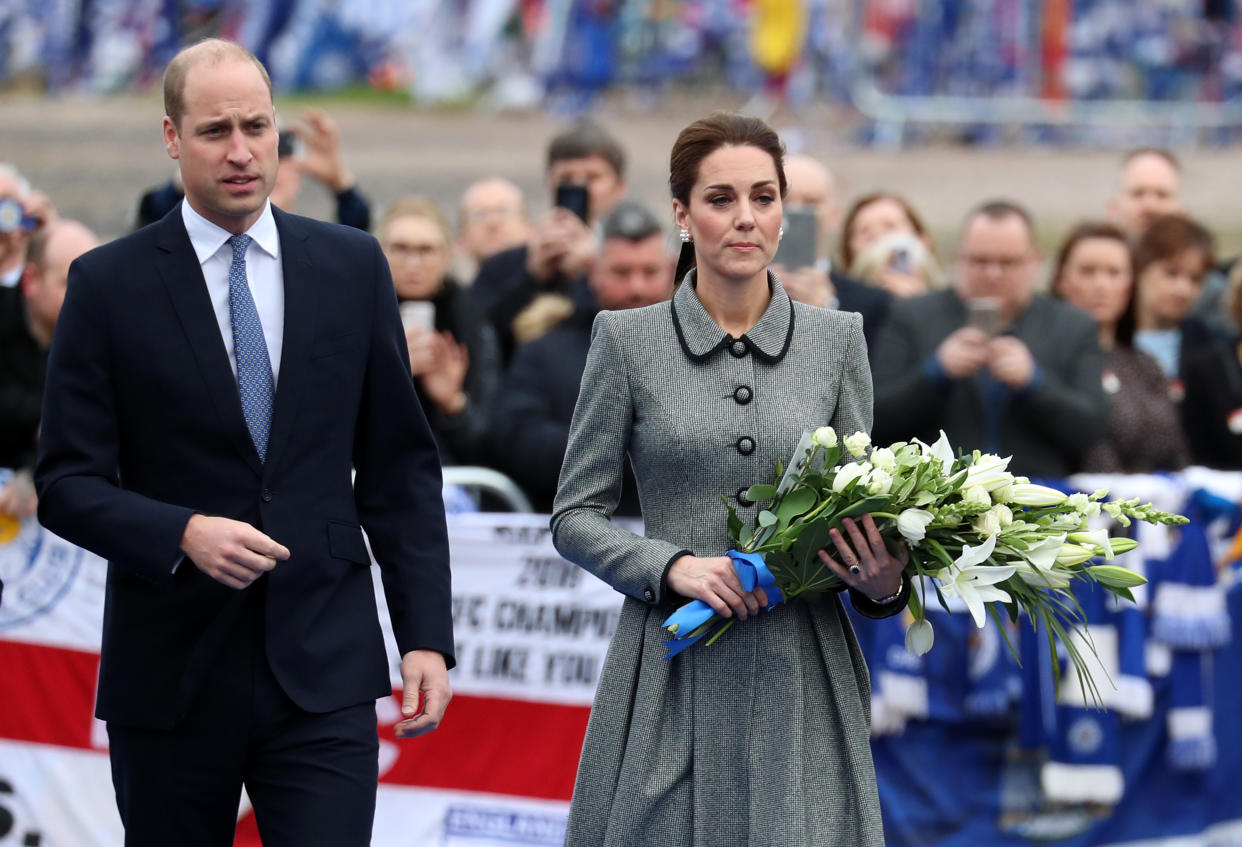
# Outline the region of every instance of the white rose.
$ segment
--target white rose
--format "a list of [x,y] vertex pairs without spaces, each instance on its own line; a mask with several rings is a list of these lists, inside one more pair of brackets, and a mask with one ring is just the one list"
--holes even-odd
[[929,621],[924,619],[913,621],[907,629],[905,636],[905,646],[907,651],[914,655],[919,656],[925,655],[932,648],[934,640],[934,631]]
[[1012,482],[992,490],[991,495],[993,502],[1000,504],[1006,504],[1012,502],[1014,484]]
[[1077,492],[1066,497],[1065,505],[1080,513],[1084,513],[1089,503],[1087,495],[1081,492]]
[[899,533],[912,544],[916,544],[925,538],[927,526],[935,519],[933,513],[923,509],[909,508],[902,511],[898,516],[897,524]]
[[866,454],[867,449],[871,443],[870,437],[866,432],[856,432],[852,435],[845,437],[844,444],[848,452],[854,457],[861,458]]
[[812,435],[812,443],[825,449],[830,449],[836,447],[838,443],[838,439],[834,429],[830,426],[824,426],[816,429]]
[[980,486],[970,486],[962,489],[961,493],[963,501],[983,505],[991,505],[991,498],[987,490]]
[[872,464],[877,468],[883,469],[891,474],[896,469],[896,458],[893,452],[888,448],[878,448],[873,450],[869,458]]
[[834,492],[840,493],[851,483],[865,476],[871,468],[868,463],[851,462],[841,467],[837,470],[833,480],[832,487]]
[[872,495],[881,495],[889,493],[892,485],[893,479],[889,472],[879,467],[873,469],[867,477],[866,486],[867,492]]
[[972,523],[972,527],[976,532],[985,537],[999,535],[1002,528],[999,518],[993,510],[989,511],[977,516]]
[[1011,509],[1007,506],[1002,504],[998,504],[992,507],[991,512],[995,514],[998,518],[1002,528],[1010,526],[1013,522],[1014,518]]

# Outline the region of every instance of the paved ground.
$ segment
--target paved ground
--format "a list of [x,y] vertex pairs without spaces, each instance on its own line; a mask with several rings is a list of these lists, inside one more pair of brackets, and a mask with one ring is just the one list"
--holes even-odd
[[[1044,241],[1051,243],[1076,219],[1101,213],[1112,187],[1118,155],[1116,151],[1011,148],[980,150],[945,145],[903,152],[876,152],[852,145],[843,119],[824,108],[802,117],[778,115],[772,123],[800,140],[803,149],[831,163],[847,196],[882,187],[902,191],[927,218],[948,253],[957,223],[968,207],[987,196],[1011,196],[1025,201],[1036,214]],[[0,160],[12,160],[70,216],[80,218],[106,235],[125,232],[142,189],[165,180],[172,169],[160,141],[161,105],[155,95],[104,100],[0,98]],[[477,112],[419,112],[400,106],[332,102],[328,107],[341,123],[350,162],[366,191],[379,205],[406,191],[428,193],[450,211],[462,187],[474,176],[498,172],[523,185],[536,208],[542,208],[542,148],[561,123],[544,115],[496,115]],[[713,107],[738,107],[738,102],[706,96],[703,100],[649,108],[618,102],[601,111],[599,118],[621,138],[632,155],[632,194],[658,209],[667,208],[667,157],[678,129]],[[1219,232],[1224,252],[1242,252],[1242,159],[1236,150],[1183,151],[1188,207]],[[306,188],[297,211],[315,215],[331,214],[327,196],[313,187]]]

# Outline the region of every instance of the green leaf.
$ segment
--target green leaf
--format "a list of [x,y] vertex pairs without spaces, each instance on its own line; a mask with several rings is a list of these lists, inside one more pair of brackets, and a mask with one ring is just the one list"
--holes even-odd
[[758,484],[750,486],[746,495],[749,500],[757,502],[770,499],[775,497],[777,493],[777,489],[775,485],[767,484]]
[[768,510],[761,510],[758,515],[758,522],[761,527],[769,527],[775,525],[778,520],[777,515]]
[[832,526],[840,528],[841,519],[857,517],[870,512],[879,510],[889,502],[888,495],[879,495],[858,500],[847,506],[832,517]]
[[778,460],[775,466],[775,478],[779,480],[783,477],[784,471],[784,467],[782,462]]
[[807,512],[814,507],[817,500],[815,491],[806,486],[798,486],[789,491],[776,506],[776,513],[782,522],[787,524],[794,518]]
[[742,523],[736,511],[722,494],[722,499],[726,506],[728,512],[727,525],[728,533],[731,539],[738,541],[742,527]]

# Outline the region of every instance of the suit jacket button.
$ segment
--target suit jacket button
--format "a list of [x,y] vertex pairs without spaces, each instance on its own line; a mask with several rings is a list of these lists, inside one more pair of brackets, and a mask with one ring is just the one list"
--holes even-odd
[[737,387],[732,396],[739,405],[747,405],[753,398],[753,393],[750,387],[743,385]]
[[742,358],[747,354],[749,347],[748,343],[743,339],[738,339],[733,341],[729,348],[730,353],[736,358]]
[[746,507],[753,505],[753,501],[750,500],[747,494],[749,487],[739,488],[736,494],[736,499],[739,506]]
[[741,436],[736,443],[736,449],[741,455],[748,456],[752,454],[755,450],[756,444],[753,438],[749,436]]
[[270,503],[274,497],[269,489],[264,489],[261,494],[261,500],[265,503]]
[[649,602],[653,602],[655,598],[654,593],[651,588],[645,588],[643,594],[644,598]]

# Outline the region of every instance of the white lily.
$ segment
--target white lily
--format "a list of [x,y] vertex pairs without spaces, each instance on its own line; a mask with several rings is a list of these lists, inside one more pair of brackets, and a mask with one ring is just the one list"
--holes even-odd
[[869,463],[851,462],[839,468],[834,477],[832,487],[834,492],[841,493],[850,483],[863,477],[870,471],[871,467]]
[[1062,572],[1053,569],[1039,570],[1026,561],[1021,559],[1012,561],[1018,577],[1028,585],[1039,588],[1048,588],[1059,589],[1068,588],[1071,583],[1070,577]]
[[930,622],[925,619],[913,621],[906,630],[905,637],[905,646],[907,651],[914,655],[921,656],[930,651],[934,641],[934,631]]
[[1018,482],[1013,485],[1010,502],[1027,506],[1049,506],[1061,504],[1067,499],[1065,494],[1052,488],[1035,484]]
[[1056,559],[1057,564],[1065,566],[1071,566],[1083,563],[1093,558],[1096,554],[1095,550],[1084,547],[1077,544],[1067,542],[1061,546]]
[[1015,478],[1006,469],[1012,457],[1003,458],[994,454],[983,454],[968,470],[963,486],[979,486],[990,492],[998,488],[1011,484]]
[[1111,561],[1114,557],[1112,542],[1107,529],[1102,528],[1094,530],[1074,532],[1069,534],[1068,540],[1085,547],[1092,547],[1097,548],[1097,554],[1102,554],[1106,560]]
[[918,444],[924,457],[939,459],[942,463],[943,469],[946,474],[955,460],[955,456],[946,433],[941,429],[939,438],[933,445],[928,445],[918,439],[913,439],[914,443]]
[[907,508],[898,514],[897,527],[899,532],[910,544],[916,544],[925,538],[927,526],[935,519],[932,512],[923,509],[913,508]]
[[960,556],[951,567],[943,569],[934,575],[945,597],[958,597],[966,604],[977,626],[982,629],[986,621],[985,603],[995,601],[1010,602],[1010,594],[994,585],[1013,576],[1017,569],[1012,565],[990,565],[984,564],[995,548],[996,536],[990,536],[981,544],[975,547],[965,545]]
[[1042,571],[1050,571],[1055,567],[1057,555],[1066,539],[1066,535],[1048,536],[1023,552],[1024,557],[1037,568]]

